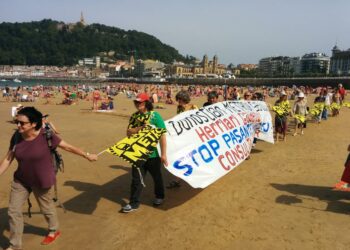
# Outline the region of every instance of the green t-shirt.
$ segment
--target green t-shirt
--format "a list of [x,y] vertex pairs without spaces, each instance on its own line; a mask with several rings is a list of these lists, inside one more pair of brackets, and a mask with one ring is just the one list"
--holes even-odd
[[[143,114],[136,112],[130,117],[129,124],[128,128],[130,128],[142,126],[146,124],[150,124],[153,125],[158,128],[166,128],[165,124],[163,119],[159,113],[155,111],[151,111]],[[157,148],[150,154],[149,158],[154,158],[159,157],[159,154]]]

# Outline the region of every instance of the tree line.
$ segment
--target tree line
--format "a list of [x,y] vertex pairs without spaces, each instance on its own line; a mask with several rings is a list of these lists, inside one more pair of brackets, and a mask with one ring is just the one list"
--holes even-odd
[[105,52],[113,52],[110,59],[120,59],[124,60],[133,55],[135,59],[150,59],[159,60],[166,63],[169,63],[175,60],[180,61],[186,61],[186,57],[182,56],[175,48],[163,43],[155,37],[145,33],[132,30],[125,31],[125,30],[100,24],[93,24],[86,26],[80,23],[72,24],[68,24],[48,19],[39,21],[20,23],[12,23],[4,22],[0,24],[0,65],[46,65],[69,66],[77,64],[78,60],[87,57],[92,57]]

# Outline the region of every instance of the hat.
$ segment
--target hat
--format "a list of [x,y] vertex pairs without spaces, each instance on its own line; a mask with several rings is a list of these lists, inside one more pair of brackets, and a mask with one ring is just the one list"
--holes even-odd
[[148,94],[144,93],[139,93],[141,94],[138,94],[135,100],[135,101],[142,102],[149,101],[149,97]]
[[298,94],[298,98],[304,98],[305,96],[303,92],[301,92]]
[[281,91],[281,96],[284,96],[282,95],[286,96],[287,95],[285,91],[283,91],[285,90]]

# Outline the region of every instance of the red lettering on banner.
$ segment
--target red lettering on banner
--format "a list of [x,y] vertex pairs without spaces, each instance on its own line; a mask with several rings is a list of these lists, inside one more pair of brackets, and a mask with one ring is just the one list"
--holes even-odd
[[223,122],[220,120],[221,119],[217,120],[216,119],[215,123],[221,131],[221,132],[225,132],[224,131],[221,127],[220,124]]
[[224,157],[225,156],[221,155],[218,157],[218,159],[223,169],[227,171],[230,170],[230,166],[225,166],[223,162],[222,161]]
[[[226,130],[230,130],[234,128],[234,124],[235,123],[231,122],[227,119],[225,118],[223,119],[223,123],[225,126]],[[233,125],[231,124],[233,123]]]
[[213,131],[214,129],[215,134],[218,135],[218,133],[215,128],[216,123],[215,125],[215,123],[212,123],[208,126],[210,126]]
[[231,153],[232,152],[228,151],[225,153],[226,157],[233,168],[236,164],[236,162],[231,154]]
[[[241,125],[240,121],[234,116],[232,114],[229,118],[229,119],[234,125],[236,127],[239,125]],[[235,118],[236,122],[234,120]],[[237,121],[237,125],[236,123]]]
[[[201,127],[199,127],[200,133],[196,128],[195,130],[197,134],[198,135],[202,142],[204,142],[208,140],[209,140],[209,138],[207,134],[205,133]],[[205,137],[205,140],[203,140],[203,137]]]
[[204,130],[210,138],[215,138],[216,135],[214,134],[212,129],[208,126],[204,126]]

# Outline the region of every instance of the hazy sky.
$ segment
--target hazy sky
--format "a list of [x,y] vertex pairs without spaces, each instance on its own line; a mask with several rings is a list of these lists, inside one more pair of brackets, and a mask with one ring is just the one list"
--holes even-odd
[[301,56],[306,53],[317,52],[325,53],[330,56],[332,47],[337,43],[341,50],[350,48],[350,20],[349,16],[350,6],[350,0],[211,0],[175,0],[169,1],[163,0],[42,0],[0,0],[0,22],[11,22],[38,21],[46,18],[67,22],[75,22],[79,20],[82,10],[87,24],[99,23],[124,29],[141,31],[155,36],[165,43],[174,47],[183,55],[189,54],[201,58],[206,53],[210,59],[217,53],[220,63],[258,63],[259,59],[270,56]]

